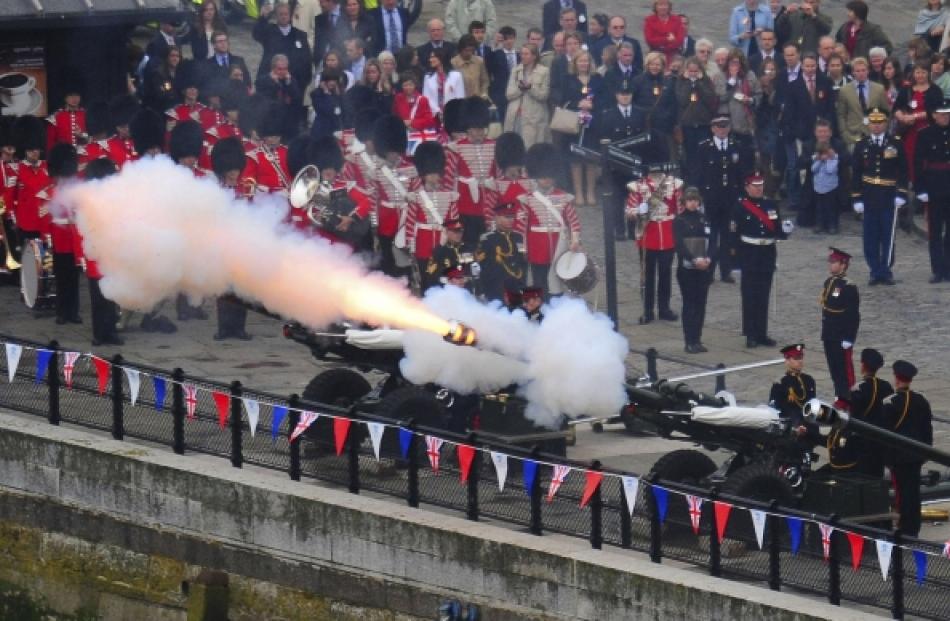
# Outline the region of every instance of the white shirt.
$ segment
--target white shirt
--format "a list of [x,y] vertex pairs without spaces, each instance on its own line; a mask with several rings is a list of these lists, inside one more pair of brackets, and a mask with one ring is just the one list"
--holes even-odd
[[714,138],[718,149],[722,152],[728,148],[728,138],[724,139]]

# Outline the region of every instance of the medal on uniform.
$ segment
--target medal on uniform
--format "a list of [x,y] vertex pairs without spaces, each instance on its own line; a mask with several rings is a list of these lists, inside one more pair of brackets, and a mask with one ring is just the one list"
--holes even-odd
[[301,49],[302,48],[302,44],[300,40],[296,40],[295,43],[297,49]]
[[655,96],[659,96],[660,94],[660,90],[659,86],[654,86],[653,91],[653,95]]
[[333,111],[335,116],[336,114],[337,116],[341,114],[341,108],[339,106],[335,107]]
[[694,103],[698,101],[698,97],[697,97],[696,93],[691,93],[690,98],[690,102],[692,102]]

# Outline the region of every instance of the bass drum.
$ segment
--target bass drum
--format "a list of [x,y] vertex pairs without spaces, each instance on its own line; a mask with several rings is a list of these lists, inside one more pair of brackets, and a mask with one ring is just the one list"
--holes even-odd
[[23,241],[21,264],[21,292],[24,303],[28,308],[37,310],[52,308],[55,304],[56,293],[55,280],[52,265],[52,256],[41,241],[33,239]]
[[576,295],[581,295],[589,292],[595,287],[598,281],[597,267],[592,258],[582,252],[573,252],[569,251],[563,253],[558,259],[555,265],[555,274],[562,282],[567,291]]

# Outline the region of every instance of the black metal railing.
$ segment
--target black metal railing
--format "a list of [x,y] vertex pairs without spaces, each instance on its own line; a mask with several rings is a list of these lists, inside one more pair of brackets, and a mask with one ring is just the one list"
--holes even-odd
[[[724,494],[718,490],[652,479],[604,467],[599,461],[580,462],[490,440],[475,433],[463,435],[418,425],[411,420],[398,423],[360,411],[307,402],[294,395],[287,398],[233,383],[229,385],[191,376],[180,369],[169,371],[114,358],[96,363],[83,356],[72,370],[70,386],[64,385],[64,353],[56,342],[40,344],[0,335],[0,341],[24,346],[13,382],[7,382],[7,357],[0,355],[0,407],[48,418],[51,424],[69,423],[109,432],[117,439],[136,438],[172,447],[175,453],[198,452],[229,458],[234,468],[249,464],[284,471],[294,480],[313,478],[359,493],[365,490],[403,499],[412,507],[428,504],[458,511],[470,520],[490,520],[522,527],[537,536],[550,531],[588,539],[594,549],[609,545],[641,551],[659,564],[666,557],[706,568],[711,575],[746,580],[774,590],[788,589],[822,596],[834,605],[846,601],[890,610],[895,619],[907,613],[933,619],[950,619],[950,561],[939,544],[826,516]],[[308,434],[289,440],[303,411],[322,413]],[[547,497],[554,465],[573,468],[552,499]],[[882,577],[877,540],[893,543],[887,580]],[[444,439],[436,471],[427,456],[426,436]],[[335,445],[333,417],[351,421],[339,455]],[[721,542],[717,533],[716,502],[731,506]],[[698,526],[694,530],[685,495],[703,499]],[[258,427],[252,431],[241,400],[259,403]],[[475,449],[465,482],[461,481],[460,446]],[[377,459],[368,429],[371,424],[385,425]],[[761,548],[750,510],[765,512],[765,526]],[[589,472],[604,475],[582,508]],[[492,453],[506,456],[507,474],[502,481]],[[826,556],[819,524],[833,525]],[[788,525],[797,519],[803,524],[797,543]],[[631,508],[625,483],[639,483]],[[226,396],[226,412],[219,409],[213,393]],[[42,382],[36,383],[37,365],[46,357]],[[657,496],[666,490],[665,516]],[[109,372],[105,379],[97,370],[97,364]],[[132,404],[133,381],[140,384]],[[859,553],[850,540],[865,544]],[[461,448],[462,457],[471,456],[471,449]],[[921,561],[927,565],[925,573],[917,570]]]

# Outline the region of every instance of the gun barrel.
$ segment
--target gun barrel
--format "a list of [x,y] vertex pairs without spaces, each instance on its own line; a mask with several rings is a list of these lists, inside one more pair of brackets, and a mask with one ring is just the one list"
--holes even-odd
[[887,446],[908,455],[920,458],[925,461],[932,461],[945,466],[950,466],[950,454],[932,446],[903,436],[892,431],[877,426],[851,416],[847,413],[837,412],[837,417],[840,425],[853,431],[867,438],[875,440]]

